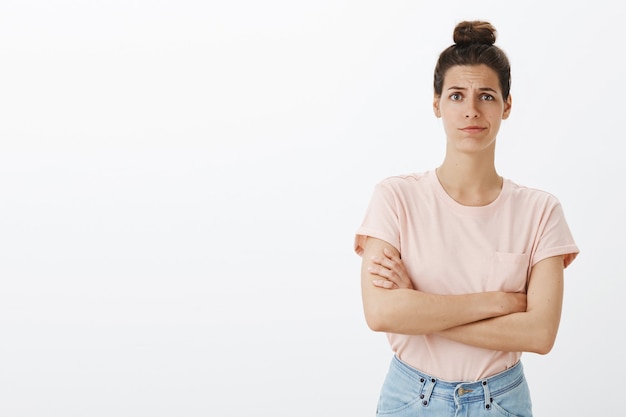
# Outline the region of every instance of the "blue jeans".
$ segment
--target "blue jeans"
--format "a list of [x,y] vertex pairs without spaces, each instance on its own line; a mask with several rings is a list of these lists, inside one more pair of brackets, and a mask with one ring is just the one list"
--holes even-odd
[[382,388],[377,409],[377,416],[399,417],[420,416],[453,417],[532,417],[531,398],[521,362],[503,372],[476,382],[456,382],[442,381],[414,369],[394,356]]

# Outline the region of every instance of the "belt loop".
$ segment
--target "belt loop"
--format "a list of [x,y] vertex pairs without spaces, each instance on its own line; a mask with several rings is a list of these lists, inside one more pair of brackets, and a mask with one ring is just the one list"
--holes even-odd
[[422,397],[422,406],[426,407],[427,406],[429,405],[432,392],[436,383],[436,379],[431,377],[427,377],[426,379],[427,379],[425,386],[425,390]]
[[485,405],[485,409],[490,410],[491,408],[491,404],[492,400],[491,399],[490,392],[487,380],[483,380],[482,383],[483,388]]

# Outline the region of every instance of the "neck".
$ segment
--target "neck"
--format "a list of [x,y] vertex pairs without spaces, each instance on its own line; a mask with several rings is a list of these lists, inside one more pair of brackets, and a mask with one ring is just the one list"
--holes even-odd
[[436,171],[439,181],[447,193],[455,200],[461,204],[471,206],[481,206],[486,205],[494,201],[498,196],[502,187],[502,179],[496,171],[493,159],[487,161],[465,156],[453,158],[446,156],[442,164]]

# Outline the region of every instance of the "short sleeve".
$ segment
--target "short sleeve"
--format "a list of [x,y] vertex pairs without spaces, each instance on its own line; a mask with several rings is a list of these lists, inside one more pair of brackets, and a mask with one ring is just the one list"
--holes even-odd
[[398,199],[394,192],[387,183],[383,181],[375,187],[363,220],[360,227],[357,229],[354,244],[354,250],[359,255],[363,254],[365,241],[368,236],[380,239],[385,241],[400,251],[400,236],[398,216]]
[[553,207],[546,215],[544,223],[532,261],[532,266],[540,261],[549,257],[563,255],[564,268],[568,267],[578,255],[579,249],[575,242],[565,217],[561,204],[557,202]]

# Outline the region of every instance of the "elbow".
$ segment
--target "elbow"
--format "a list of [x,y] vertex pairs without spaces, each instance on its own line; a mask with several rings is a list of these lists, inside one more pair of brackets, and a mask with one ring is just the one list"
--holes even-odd
[[377,332],[390,333],[397,332],[397,330],[394,330],[388,323],[383,320],[379,318],[373,318],[367,319],[366,317],[366,322],[370,330]]
[[555,343],[556,337],[556,331],[549,329],[543,329],[533,338],[533,342],[529,350],[534,353],[545,355],[549,353],[552,349]]
[[383,306],[379,304],[371,304],[366,306],[364,310],[366,323],[369,328],[370,329],[375,332],[390,332],[392,331],[388,317],[388,312],[386,312]]
[[366,318],[366,322],[369,329],[375,332],[385,332],[386,328],[379,320],[375,320],[371,318]]
[[549,344],[545,343],[546,344],[539,344],[535,346],[532,350],[533,353],[536,353],[542,355],[546,355],[552,350],[553,344]]
[[387,331],[387,327],[383,319],[380,314],[371,311],[365,310],[365,317],[366,323],[370,330],[377,332],[383,332]]

